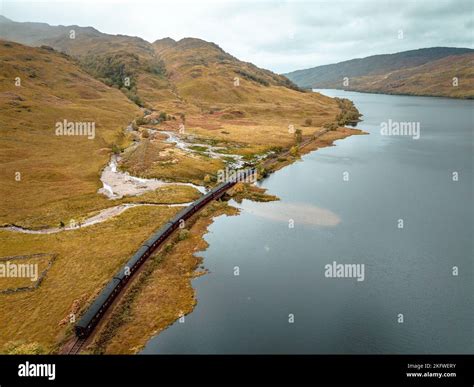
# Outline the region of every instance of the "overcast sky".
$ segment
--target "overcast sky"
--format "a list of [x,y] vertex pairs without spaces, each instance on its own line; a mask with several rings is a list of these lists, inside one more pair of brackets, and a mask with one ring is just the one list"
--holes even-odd
[[425,47],[442,46],[465,47],[473,48],[474,15],[474,0],[434,0],[422,1],[408,0],[290,1],[263,0],[245,1],[206,0],[182,1],[111,0],[47,1],[0,0],[0,14],[16,21],[29,21],[44,22],[54,25],[69,25],[92,26],[103,32],[139,36],[151,42],[164,37],[179,39],[186,37],[196,37],[215,42],[225,50],[238,58],[279,73],[383,53],[390,53]]

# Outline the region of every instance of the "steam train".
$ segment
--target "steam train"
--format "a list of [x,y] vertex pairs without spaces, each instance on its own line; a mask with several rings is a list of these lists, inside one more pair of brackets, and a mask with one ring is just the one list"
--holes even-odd
[[[182,222],[188,219],[209,202],[222,196],[225,192],[239,181],[240,175],[235,179],[221,183],[181,211],[158,230],[144,243],[114,277],[109,282],[82,316],[78,323],[75,326],[75,333],[77,337],[83,339],[88,337],[115,298],[142,264],[152,253],[159,246],[178,228]],[[250,170],[253,175],[256,170]],[[247,176],[249,172],[244,172]]]

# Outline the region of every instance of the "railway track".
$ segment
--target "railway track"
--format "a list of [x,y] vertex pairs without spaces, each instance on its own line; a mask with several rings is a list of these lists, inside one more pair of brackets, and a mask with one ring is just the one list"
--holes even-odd
[[[300,149],[304,148],[317,139],[331,130],[329,129],[324,129],[311,137],[305,140],[298,145]],[[286,157],[290,155],[290,150],[284,152],[279,154],[272,158],[263,162],[262,165],[263,167],[267,168],[273,164],[274,162],[275,164],[275,159],[281,157]]]
[[[77,354],[85,341],[99,322],[113,301],[133,276],[138,269],[156,249],[160,247],[171,234],[176,230],[184,227],[184,222],[210,202],[221,197],[228,189],[235,185],[240,178],[247,175],[249,171],[243,171],[238,174],[236,181],[227,181],[216,186],[207,193],[179,212],[148,239],[143,244],[124,266],[113,277],[84,313],[79,321],[75,326],[76,341],[72,344],[63,349],[65,354]],[[251,174],[256,173],[255,169],[251,169]]]
[[[219,198],[230,188],[235,185],[238,180],[248,172],[241,172],[241,176],[239,175],[235,181],[228,181],[220,184],[207,193],[180,212],[147,240],[127,263],[112,279],[105,287],[86,311],[79,322],[75,327],[76,338],[72,343],[64,348],[62,353],[67,354],[77,354],[112,302],[117,296],[133,275],[148,257],[177,229],[181,227],[181,223],[189,218],[211,201]],[[306,140],[299,144],[300,148],[305,147],[315,139],[328,132],[330,130],[324,130],[315,137]],[[255,169],[251,169],[252,173],[256,173]]]
[[[85,312],[80,320],[75,327],[76,338],[72,343],[64,348],[62,353],[67,354],[77,354],[110,305],[133,275],[148,257],[177,229],[181,227],[181,223],[189,218],[211,201],[219,198],[229,189],[235,185],[237,181],[241,181],[240,177],[245,176],[249,173],[242,170],[235,181],[227,181],[217,186],[180,212],[147,240],[120,271],[115,275]],[[300,148],[305,147],[315,139],[314,137],[304,141],[300,144]],[[325,130],[317,134],[316,139],[327,132],[330,130]],[[256,169],[251,169],[252,174],[256,173]]]
[[61,353],[62,354],[69,355],[73,355],[78,354],[82,347],[86,339],[84,338],[78,338],[76,337],[71,343],[65,347]]

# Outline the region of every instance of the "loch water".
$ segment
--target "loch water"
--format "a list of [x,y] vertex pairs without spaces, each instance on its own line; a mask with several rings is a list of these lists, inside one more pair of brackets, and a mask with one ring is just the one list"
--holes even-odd
[[[473,151],[474,101],[426,97],[398,96],[327,90],[321,90],[325,95],[350,98],[364,116],[357,127],[369,133],[336,141],[335,145],[304,155],[301,160],[271,175],[259,184],[282,200],[271,203],[242,202],[239,216],[216,218],[205,237],[210,247],[200,254],[209,273],[194,280],[198,303],[194,311],[149,341],[142,353],[185,354],[329,353],[338,354],[474,353]],[[326,267],[335,263],[364,265],[364,278],[327,278]],[[381,125],[389,123],[419,123],[420,138],[381,135]]]

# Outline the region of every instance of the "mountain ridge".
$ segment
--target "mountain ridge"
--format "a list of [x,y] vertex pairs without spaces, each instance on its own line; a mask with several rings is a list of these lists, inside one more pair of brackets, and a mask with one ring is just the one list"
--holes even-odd
[[[474,50],[469,48],[447,47],[431,47],[388,54],[375,55],[363,58],[357,58],[332,64],[325,65],[299,70],[284,74],[297,85],[304,88],[332,88],[357,91],[378,92],[391,94],[428,95],[453,97],[458,98],[474,98],[474,73],[470,64],[459,57],[470,54],[474,60]],[[424,66],[430,64],[431,62],[432,77],[423,77]],[[399,79],[394,83],[383,84],[383,79],[393,76],[395,72]],[[461,74],[464,81],[457,86],[450,87],[453,83],[453,78],[459,78]],[[437,90],[432,87],[438,84],[442,84],[442,90]],[[451,58],[451,62],[442,61],[446,58]],[[435,76],[441,77],[441,83]]]
[[[188,60],[196,65],[205,65],[206,61],[215,62],[226,60],[233,62],[238,66],[245,66],[251,73],[245,72],[241,75],[249,80],[265,86],[270,83],[301,91],[298,87],[285,77],[239,60],[214,43],[197,38],[187,37],[177,40],[168,37],[156,40],[151,43],[139,37],[105,34],[92,27],[66,26],[51,26],[45,23],[25,22],[16,22],[4,17],[0,21],[0,38],[22,44],[37,46],[46,45],[72,56],[78,59],[86,70],[109,85],[114,85],[122,89],[125,85],[106,68],[112,62],[121,78],[128,76],[133,79],[129,91],[123,90],[133,101],[142,106],[146,103],[146,96],[141,92],[140,81],[145,78],[156,84],[172,89],[167,78],[167,71],[164,67],[161,58],[163,51],[170,50],[182,50],[193,54],[188,56]],[[74,39],[70,39],[69,34],[71,29],[75,30]],[[200,56],[201,64],[190,56]]]

